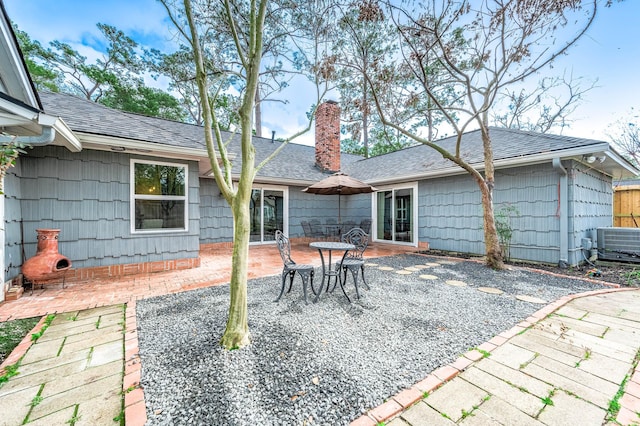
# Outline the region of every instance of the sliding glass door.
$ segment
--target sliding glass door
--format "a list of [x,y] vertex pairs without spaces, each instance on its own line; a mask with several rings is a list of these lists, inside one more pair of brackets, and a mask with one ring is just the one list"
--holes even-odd
[[415,193],[417,192],[415,187],[408,188],[403,188],[382,190],[377,192],[374,200],[375,216],[375,238],[379,240],[396,242],[415,243],[415,223],[417,216],[416,212]]
[[274,187],[253,188],[250,207],[251,222],[250,229],[250,242],[256,243],[271,242],[275,241],[275,230],[281,230],[287,234],[288,220],[288,203],[286,190]]

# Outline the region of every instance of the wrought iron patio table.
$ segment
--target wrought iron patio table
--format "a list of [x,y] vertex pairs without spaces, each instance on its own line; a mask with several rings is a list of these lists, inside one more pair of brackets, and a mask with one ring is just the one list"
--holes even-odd
[[[344,288],[341,277],[340,271],[336,269],[332,264],[332,251],[336,250],[344,252],[341,258],[343,260],[349,251],[355,249],[354,245],[349,243],[325,241],[320,241],[316,242],[311,242],[310,247],[318,249],[322,263],[322,282],[320,287],[316,294],[315,302],[318,300],[324,286],[325,278],[327,279],[327,286],[326,291],[328,291],[331,279],[331,277],[335,277],[336,283],[334,283],[334,288],[337,283],[339,283],[344,294],[347,299],[350,300]],[[328,265],[325,261],[323,250],[328,251]]]

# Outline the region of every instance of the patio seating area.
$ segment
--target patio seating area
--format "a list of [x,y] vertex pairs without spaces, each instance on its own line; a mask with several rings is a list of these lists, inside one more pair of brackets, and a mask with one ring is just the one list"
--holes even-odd
[[347,220],[343,222],[339,222],[333,218],[329,218],[324,221],[324,223],[318,219],[313,219],[306,221],[301,221],[300,223],[304,232],[304,236],[308,238],[323,239],[331,241],[340,241],[343,234],[347,233],[350,229],[358,227],[364,230],[365,233],[369,234],[371,227],[371,219],[363,219],[358,223],[353,220]]
[[[61,285],[36,286],[32,295],[25,294],[18,300],[0,304],[0,321],[45,315],[49,313],[73,311],[144,299],[161,295],[228,283],[231,275],[231,247],[222,248],[201,252],[201,267],[187,270],[133,275],[112,279],[103,279],[81,282],[67,283],[63,290]],[[249,279],[271,275],[279,275],[282,271],[282,261],[276,246],[272,244],[250,246]],[[308,241],[294,241],[290,243],[297,262],[321,267],[321,260],[316,249],[309,247]],[[387,256],[416,251],[415,247],[376,243],[368,247],[366,257],[376,257]],[[273,299],[278,295],[274,293]]]

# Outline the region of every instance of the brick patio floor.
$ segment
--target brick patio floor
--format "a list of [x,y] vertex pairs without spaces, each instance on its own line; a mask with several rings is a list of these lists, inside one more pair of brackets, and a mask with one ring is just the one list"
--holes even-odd
[[[50,284],[41,288],[37,285],[32,294],[28,289],[19,300],[0,303],[0,322],[15,319],[39,316],[59,312],[69,312],[123,303],[146,298],[227,283],[230,281],[232,248],[227,248],[201,252],[201,267],[192,269],[133,275],[116,278],[67,283],[64,288],[59,284]],[[278,274],[282,271],[282,261],[275,245],[250,246],[249,259],[249,279]],[[309,247],[307,243],[292,243],[292,256],[296,262],[321,266],[320,258],[317,250]],[[365,253],[366,258],[385,256],[418,251],[414,247],[375,243],[368,247]]]

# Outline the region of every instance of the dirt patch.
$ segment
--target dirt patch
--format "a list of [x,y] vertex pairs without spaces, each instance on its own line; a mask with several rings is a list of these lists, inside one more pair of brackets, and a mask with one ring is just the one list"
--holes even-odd
[[33,329],[40,319],[40,317],[31,318],[9,321],[0,323],[0,363],[2,363],[11,352],[29,332]]
[[[585,263],[575,267],[562,268],[556,265],[531,262],[514,261],[506,262],[509,265],[542,270],[572,277],[586,278],[598,280],[626,287],[640,287],[640,263],[600,261],[593,262],[593,265]],[[465,253],[451,252],[440,250],[429,250],[420,253],[433,256],[441,256],[454,257],[468,259],[482,260],[482,256],[475,256]]]

